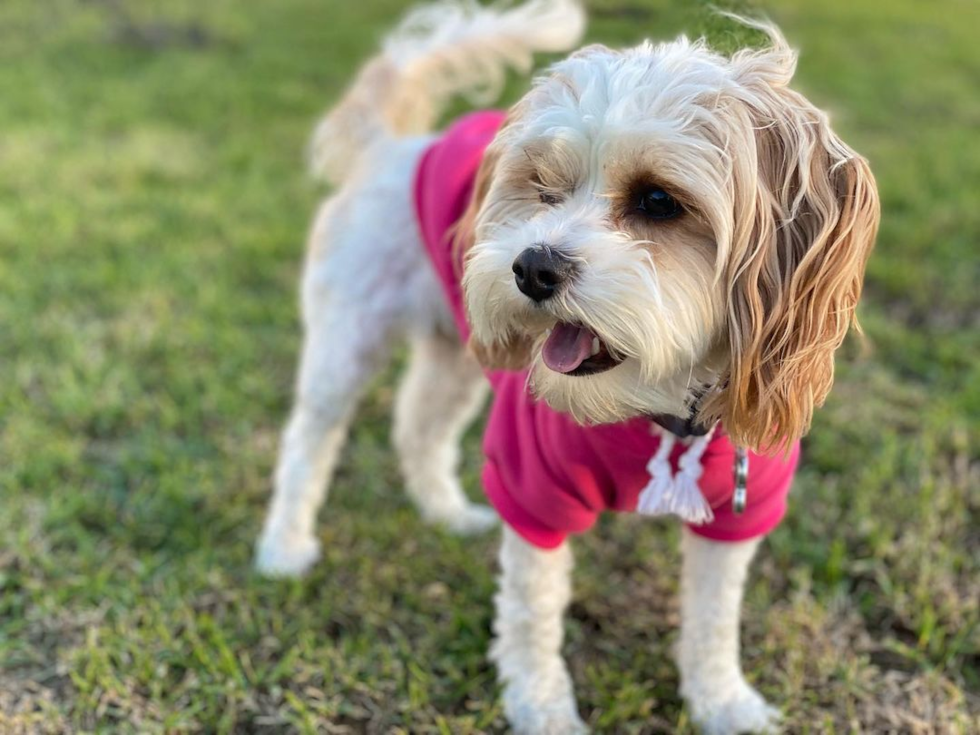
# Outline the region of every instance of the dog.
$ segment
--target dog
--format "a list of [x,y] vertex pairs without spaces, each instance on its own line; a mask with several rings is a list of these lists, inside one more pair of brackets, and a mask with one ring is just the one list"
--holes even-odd
[[[574,0],[532,0],[518,7],[484,7],[472,2],[443,2],[411,12],[316,130],[310,156],[315,171],[338,188],[320,209],[312,227],[302,287],[305,336],[292,415],[283,436],[271,506],[257,549],[257,567],[270,575],[301,575],[320,555],[313,525],[359,396],[401,341],[408,339],[411,358],[395,404],[394,441],[408,490],[425,518],[460,533],[480,532],[504,519],[493,647],[506,717],[517,733],[584,732],[560,649],[572,561],[567,536],[585,531],[603,509],[677,516],[687,523],[682,538],[681,632],[677,652],[682,694],[696,723],[707,734],[774,730],[780,715],[745,680],[739,662],[740,606],[748,568],[761,538],[782,519],[803,433],[832,386],[834,355],[852,324],[879,218],[878,192],[867,163],[834,133],[825,114],[790,87],[797,58],[775,25],[739,19],[767,35],[770,45],[724,56],[685,38],[618,51],[592,44],[553,65],[508,112],[473,112],[436,134],[435,124],[449,99],[462,93],[481,106],[497,97],[507,67],[528,71],[535,52],[567,52],[579,46],[586,18]],[[466,499],[456,475],[458,439],[482,403],[489,383],[495,394],[485,439],[484,485],[495,511]]]

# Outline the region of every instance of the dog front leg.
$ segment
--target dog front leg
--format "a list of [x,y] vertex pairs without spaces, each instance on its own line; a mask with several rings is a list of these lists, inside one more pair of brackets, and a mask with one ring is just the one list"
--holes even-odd
[[690,708],[693,719],[706,735],[726,735],[745,732],[770,732],[776,729],[780,715],[744,679],[739,660],[740,651],[739,636],[741,603],[748,569],[759,543],[758,539],[741,542],[719,542],[708,540],[685,529],[682,543],[683,557],[681,613],[681,633],[677,654],[681,677],[681,693]]
[[576,709],[571,679],[561,656],[563,636],[563,613],[570,599],[571,551],[567,543],[554,550],[542,550],[530,545],[509,528],[505,528],[500,556],[502,572],[496,597],[495,639],[490,654],[498,669],[498,677],[503,685],[503,703],[506,716],[515,732],[524,735],[562,734],[567,735],[587,732]]

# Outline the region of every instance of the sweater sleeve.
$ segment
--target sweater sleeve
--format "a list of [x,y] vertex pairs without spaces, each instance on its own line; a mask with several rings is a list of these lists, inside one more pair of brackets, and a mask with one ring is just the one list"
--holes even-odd
[[742,514],[736,514],[732,509],[734,447],[725,439],[728,449],[705,457],[703,461],[704,470],[699,484],[706,499],[712,507],[714,519],[706,524],[688,526],[696,534],[713,540],[732,542],[747,540],[765,535],[777,527],[786,513],[788,496],[800,455],[800,443],[796,442],[786,457],[779,455],[772,457],[750,453],[746,508]]

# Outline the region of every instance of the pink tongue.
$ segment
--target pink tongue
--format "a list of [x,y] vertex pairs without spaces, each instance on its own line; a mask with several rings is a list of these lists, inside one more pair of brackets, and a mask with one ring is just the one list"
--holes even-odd
[[542,354],[543,360],[547,367],[554,371],[561,373],[567,373],[573,371],[586,359],[591,356],[594,334],[586,328],[568,323],[558,323],[554,328],[543,345]]

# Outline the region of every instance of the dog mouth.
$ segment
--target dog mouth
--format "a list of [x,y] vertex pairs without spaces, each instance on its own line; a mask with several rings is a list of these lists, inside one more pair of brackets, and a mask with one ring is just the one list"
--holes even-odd
[[585,326],[566,322],[558,322],[552,329],[542,347],[542,358],[546,366],[553,371],[570,376],[582,376],[593,375],[607,371],[620,364],[622,360],[612,355],[602,340],[593,332]]

